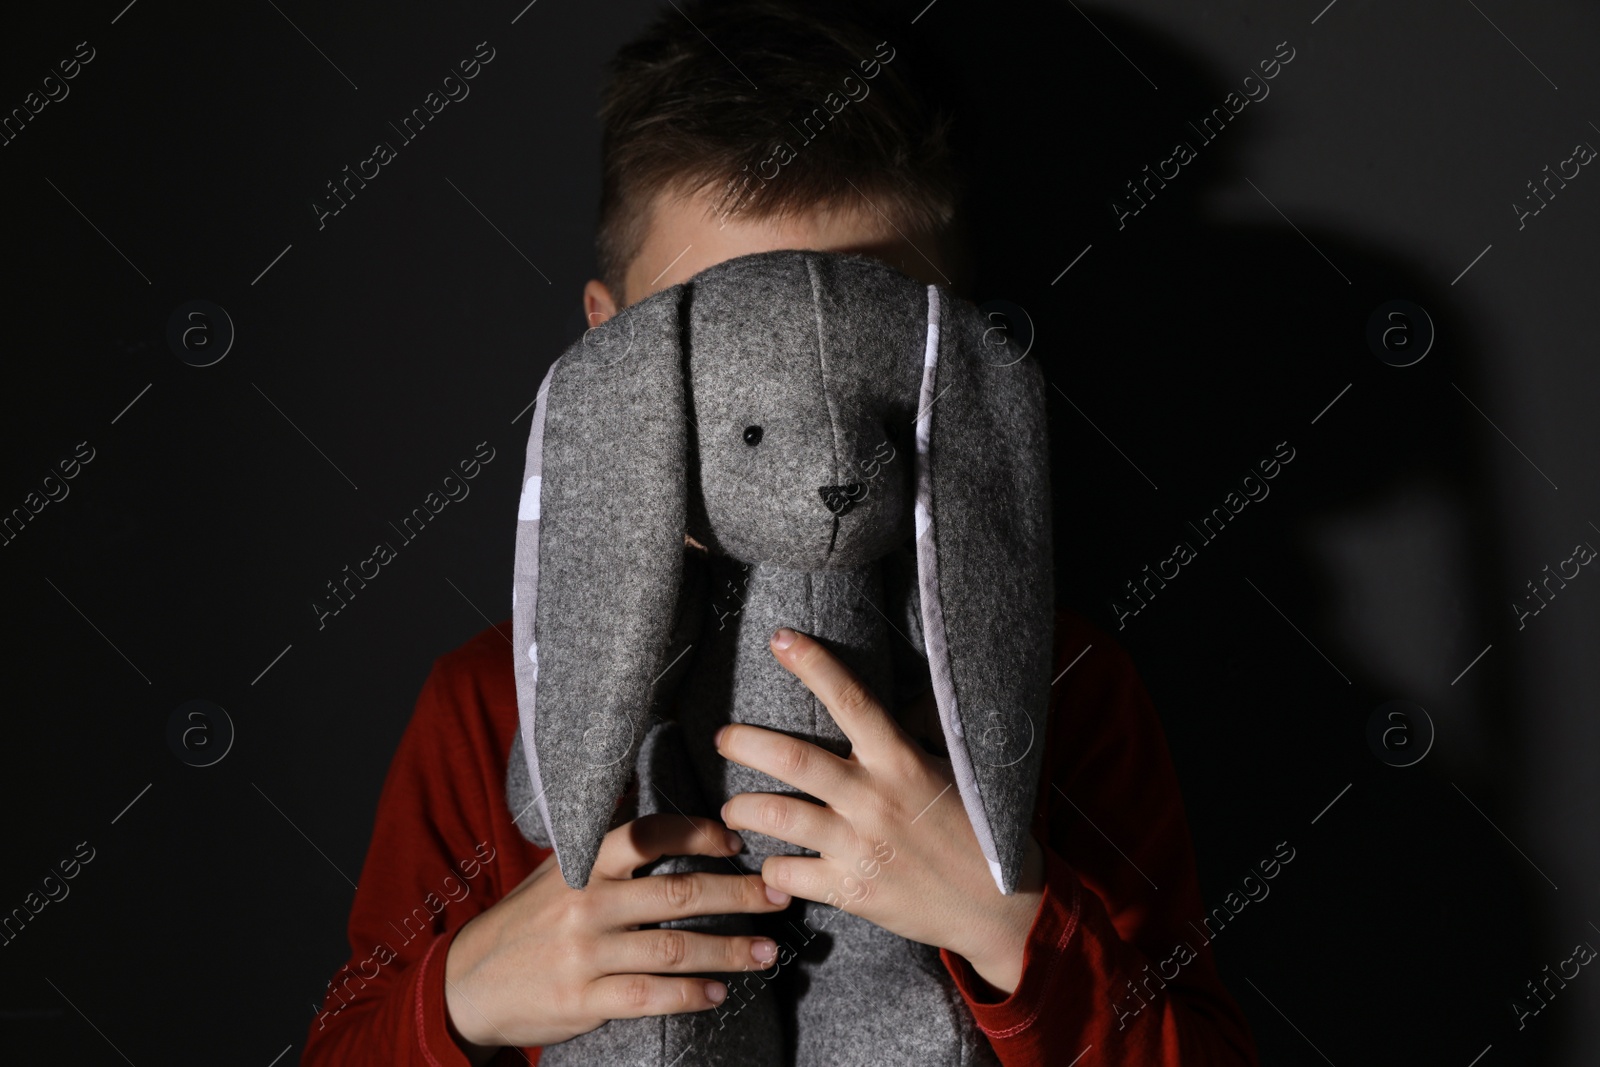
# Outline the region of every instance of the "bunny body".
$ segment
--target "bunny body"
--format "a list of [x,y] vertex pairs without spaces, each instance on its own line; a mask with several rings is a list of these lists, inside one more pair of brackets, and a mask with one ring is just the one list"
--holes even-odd
[[[744,604],[734,624],[720,630],[707,626],[696,649],[700,654],[685,682],[680,714],[690,755],[700,779],[716,806],[743,791],[796,795],[796,790],[773,777],[718,756],[712,742],[716,729],[727,723],[744,723],[776,730],[809,741],[841,756],[848,755],[849,743],[822,703],[775,662],[767,644],[778,626],[791,626],[827,642],[873,693],[889,694],[893,677],[889,641],[898,639],[887,623],[879,568],[870,565],[838,571],[801,572],[752,567],[742,589]],[[746,830],[744,856],[755,869],[769,855],[803,851],[764,834]]]
[[[553,1067],[603,1064],[834,1067],[873,1064],[996,1064],[988,1044],[971,1020],[935,948],[902,938],[842,910],[861,883],[878,874],[882,863],[866,870],[831,903],[798,900],[776,917],[712,916],[669,922],[664,926],[725,935],[765,934],[781,947],[776,967],[723,977],[729,986],[728,1001],[711,1012],[609,1022],[597,1030],[544,1050],[540,1061]],[[637,814],[671,813],[715,816],[720,804],[739,792],[797,792],[781,781],[716,755],[710,737],[726,722],[750,723],[798,736],[845,756],[849,744],[821,702],[785,672],[776,675],[767,639],[779,625],[790,625],[827,640],[872,693],[913,693],[927,686],[928,670],[906,633],[919,637],[915,587],[897,583],[900,568],[881,564],[805,573],[760,565],[746,567],[715,557],[707,561],[708,585],[724,594],[707,602],[698,625],[679,634],[685,654],[676,721],[657,717],[647,726],[636,763]],[[658,861],[648,873],[758,871],[766,856],[804,851],[777,838],[745,830],[746,849],[730,861],[678,856]],[[523,772],[510,792],[514,812],[525,810],[532,798]],[[892,865],[892,841],[876,857]]]
[[[638,778],[639,810],[711,815],[737,792],[796,793],[787,784],[717,755],[711,737],[726,722],[762,725],[845,755],[849,744],[824,706],[771,656],[767,640],[782,625],[820,638],[870,690],[892,705],[933,685],[947,747],[974,827],[1002,889],[1014,883],[1037,777],[1050,636],[1048,493],[1037,369],[982,362],[983,321],[974,310],[865,257],[779,251],[731,260],[628,309],[600,340],[574,344],[547,376],[536,405],[519,527],[515,618],[521,727],[508,772],[508,799],[527,837],[554,846],[567,882],[581,888],[629,775]],[[670,924],[717,933],[768,933],[780,946],[773,969],[729,977],[730,998],[715,1011],[611,1023],[543,1052],[543,1063],[826,1065],[995,1063],[934,948],[908,941],[828,904],[800,900],[776,917],[712,916]],[[745,832],[746,849],[730,861],[678,856],[652,870],[758,870],[765,857],[802,851],[776,838]],[[685,562],[684,533],[706,548],[709,558]]]

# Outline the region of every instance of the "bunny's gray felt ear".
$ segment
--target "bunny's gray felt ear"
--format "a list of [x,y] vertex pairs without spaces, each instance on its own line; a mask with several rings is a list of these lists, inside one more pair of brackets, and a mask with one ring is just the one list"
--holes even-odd
[[516,539],[513,603],[515,670],[522,743],[536,804],[567,884],[583,889],[627,778],[666,663],[658,662],[670,644],[682,577],[687,482],[685,390],[679,314],[686,287],[679,285],[642,300],[572,344],[548,371],[535,400]]
[[1015,890],[1025,852],[1043,757],[1054,622],[1047,434],[1042,375],[1033,361],[1014,359],[1014,346],[986,344],[990,324],[979,310],[929,285],[927,334],[916,423],[916,556],[923,627],[936,700],[960,795],[997,885],[1005,894]]

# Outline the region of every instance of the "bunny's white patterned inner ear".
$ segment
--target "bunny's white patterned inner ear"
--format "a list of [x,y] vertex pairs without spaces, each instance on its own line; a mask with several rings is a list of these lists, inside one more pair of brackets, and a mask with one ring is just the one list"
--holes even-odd
[[[518,648],[526,647],[526,664],[517,656],[516,671],[526,677],[519,689],[520,733],[535,803],[547,834],[552,824],[539,767],[538,749],[535,743],[538,664],[538,647],[535,627],[538,596],[538,559],[544,435],[548,394],[551,381],[564,357],[558,357],[546,372],[535,399],[527,456],[526,478],[518,507],[517,547],[513,594],[513,638]],[[559,848],[552,832],[551,843],[560,864]],[[519,598],[518,589],[527,595]]]
[[521,521],[538,520],[540,515],[540,494],[542,479],[539,475],[532,475],[526,481],[519,502],[518,519]]
[[966,739],[954,685],[939,582],[938,540],[930,449],[935,406],[940,394],[936,392],[940,330],[940,297],[936,285],[927,286],[928,321],[919,404],[915,424],[915,494],[914,511],[918,583],[925,641],[934,693],[948,753],[957,781],[958,791],[992,875],[1002,893],[1009,892],[999,860],[993,829],[983,802]]

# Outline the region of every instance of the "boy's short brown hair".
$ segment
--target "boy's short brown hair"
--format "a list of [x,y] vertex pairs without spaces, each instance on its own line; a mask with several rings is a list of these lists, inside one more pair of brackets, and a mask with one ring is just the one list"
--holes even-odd
[[779,218],[821,206],[866,201],[904,233],[939,233],[952,223],[960,190],[950,148],[950,113],[937,107],[916,80],[912,64],[874,5],[857,2],[847,6],[832,0],[726,0],[716,3],[687,1],[675,5],[614,55],[602,93],[602,185],[596,246],[601,279],[620,300],[625,269],[640,251],[657,194],[687,195],[705,189],[720,217]]

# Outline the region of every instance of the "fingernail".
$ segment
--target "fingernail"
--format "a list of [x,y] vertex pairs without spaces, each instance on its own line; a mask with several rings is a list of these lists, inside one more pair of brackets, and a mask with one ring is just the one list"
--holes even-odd
[[774,635],[772,641],[773,647],[779,650],[787,649],[795,640],[796,632],[786,627],[777,630]]
[[720,750],[722,737],[728,727],[725,725],[720,727],[714,732],[713,739],[714,748]]
[[772,904],[780,906],[788,904],[791,899],[791,895],[770,886],[765,887],[766,896]]
[[730,829],[725,829],[727,845],[730,851],[737,852],[741,850],[743,845],[742,837],[737,833]]
[[766,964],[771,962],[776,956],[776,947],[775,942],[759,940],[752,944],[751,949],[752,956],[757,963]]
[[706,996],[714,1005],[722,1003],[726,997],[726,989],[721,983],[713,982],[707,982],[705,985]]

